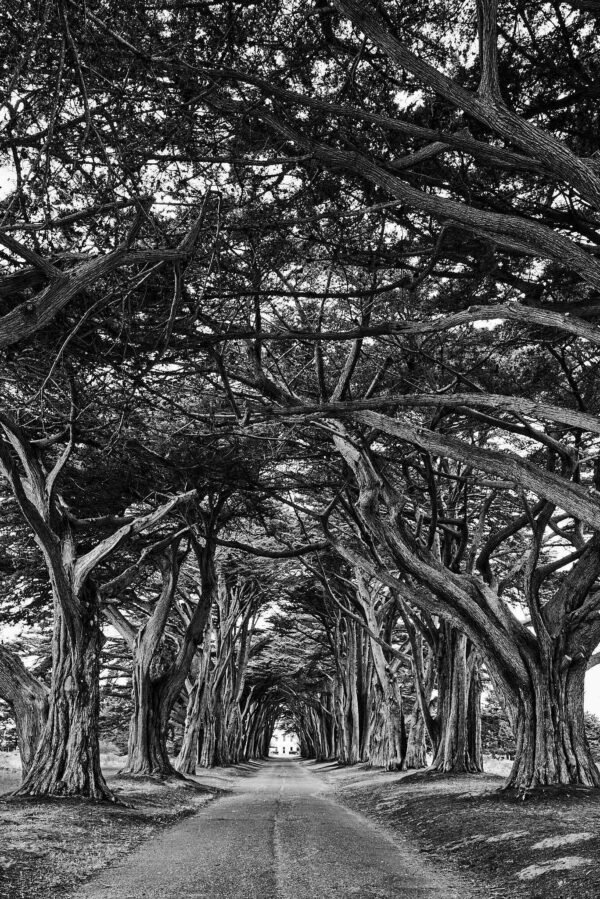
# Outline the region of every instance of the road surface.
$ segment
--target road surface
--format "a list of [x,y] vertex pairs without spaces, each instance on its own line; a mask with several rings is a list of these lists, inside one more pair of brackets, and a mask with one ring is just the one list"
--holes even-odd
[[329,899],[396,897],[412,899],[468,899],[468,893],[449,878],[426,868],[422,857],[365,818],[349,810],[330,797],[322,780],[298,761],[275,760],[258,769],[257,775],[239,780],[234,793],[210,803],[192,817],[158,835],[74,893],[72,899],[254,899]]

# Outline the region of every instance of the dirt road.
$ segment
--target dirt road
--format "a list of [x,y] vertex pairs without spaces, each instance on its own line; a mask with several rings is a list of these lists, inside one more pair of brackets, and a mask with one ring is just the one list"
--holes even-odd
[[274,761],[265,765],[252,777],[240,779],[233,793],[203,808],[198,814],[164,832],[74,893],[73,899],[245,899],[304,899],[400,897],[407,899],[469,899],[464,886],[433,870],[410,846],[394,841],[387,833],[329,797],[324,782],[299,761]]

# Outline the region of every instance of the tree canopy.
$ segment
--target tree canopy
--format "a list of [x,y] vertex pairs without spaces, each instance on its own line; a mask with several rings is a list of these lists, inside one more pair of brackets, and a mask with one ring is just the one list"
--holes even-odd
[[[480,704],[482,690],[494,690],[515,734],[516,758],[509,785],[521,790],[556,783],[600,784],[584,728],[583,683],[600,637],[600,486],[598,364],[600,175],[597,104],[599,26],[598,4],[480,0],[470,3],[295,0],[291,3],[141,1],[127,7],[105,0],[82,6],[69,0],[13,0],[0,14],[3,71],[0,225],[0,465],[5,521],[1,529],[2,621],[54,634],[49,667],[41,677],[44,741],[28,758],[23,792],[109,797],[97,753],[101,666],[111,663],[133,692],[128,774],[190,772],[197,757],[207,764],[265,753],[278,717],[297,727],[304,753],[391,766],[424,763],[428,748],[438,769],[481,771]],[[118,661],[100,657],[102,631],[112,636]],[[178,763],[170,762],[166,737],[181,729]]]

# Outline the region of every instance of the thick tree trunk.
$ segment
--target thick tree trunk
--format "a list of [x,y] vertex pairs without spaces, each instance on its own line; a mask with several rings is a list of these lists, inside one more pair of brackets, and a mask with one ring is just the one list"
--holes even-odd
[[523,792],[546,786],[563,785],[600,786],[600,776],[590,750],[585,731],[584,712],[584,678],[587,664],[584,660],[563,669],[552,663],[545,672],[539,667],[530,666],[531,688],[519,696],[517,715],[517,744],[514,764],[505,786]]
[[206,709],[201,728],[199,762],[200,767],[210,768],[214,767],[215,747],[215,729],[214,714],[212,710]]
[[132,674],[132,692],[133,708],[130,724],[127,765],[119,773],[125,776],[149,776],[163,779],[172,777],[179,778],[183,776],[172,766],[167,750],[166,742],[171,708],[166,706],[164,694],[164,680],[160,679],[154,680],[149,672],[144,671],[144,666],[136,662]]
[[[407,743],[402,694],[398,680],[398,661],[388,658],[382,644],[374,637],[382,633],[389,643],[396,615],[383,622],[378,619],[368,588],[359,569],[356,569],[357,591],[357,598],[361,605],[370,631],[368,642],[369,656],[373,663],[368,670],[374,671],[375,677],[374,691],[376,700],[371,730],[372,736],[369,757],[371,764],[391,770],[399,769],[404,761]],[[373,684],[373,678],[369,677],[369,684]]]
[[18,745],[21,760],[23,777],[28,772],[38,746],[47,719],[48,705],[48,692],[46,687],[26,669],[19,657],[5,646],[0,643],[0,696],[8,705],[15,719]]
[[221,701],[217,699],[207,710],[202,727],[202,744],[199,761],[200,767],[224,767],[237,763],[237,752],[232,753],[231,748],[230,734],[227,727],[226,711]]
[[430,770],[457,773],[481,773],[483,769],[481,743],[480,689],[476,658],[474,648],[467,638],[448,625],[442,624],[447,634],[440,642],[441,649],[438,664],[438,715],[439,743]]
[[376,680],[375,690],[377,697],[370,762],[374,765],[383,767],[388,770],[396,770],[402,767],[405,758],[407,741],[402,698],[396,670],[388,662],[380,644],[372,639],[371,644]]
[[98,800],[115,800],[101,773],[98,736],[99,700],[99,664],[101,641],[97,595],[93,587],[87,586],[78,599],[79,615],[69,614],[56,602],[53,642],[53,668],[51,686],[48,699],[48,717],[41,740],[28,772],[16,796],[43,796],[80,797]]
[[374,736],[370,760],[371,765],[383,767],[387,770],[397,770],[401,768],[405,759],[407,739],[402,704],[397,684],[390,679],[386,679],[387,692],[378,684],[376,689],[379,695],[373,732]]
[[199,765],[206,768],[231,765],[228,734],[226,723],[227,719],[226,706],[227,691],[224,699],[221,693],[222,672],[213,670],[214,679],[209,677],[206,687],[206,697],[203,707],[203,715],[201,721],[201,747],[199,757]]
[[350,677],[344,672],[344,681],[340,684],[337,692],[336,715],[338,726],[339,743],[337,753],[340,764],[345,765],[353,765],[360,762],[360,745],[358,729],[358,705],[356,701],[356,693]]
[[[364,742],[361,738],[362,727],[367,726],[366,720],[361,719],[359,689],[361,693],[365,693],[365,686],[359,683],[359,675],[365,671],[364,663],[359,665],[358,654],[362,647],[356,633],[357,629],[354,622],[346,621],[343,629],[338,629],[340,653],[337,662],[337,672],[335,696],[335,713],[337,728],[338,744],[336,754],[340,763],[344,765],[354,765],[363,760],[361,756],[361,746]],[[367,704],[363,699],[363,705]]]

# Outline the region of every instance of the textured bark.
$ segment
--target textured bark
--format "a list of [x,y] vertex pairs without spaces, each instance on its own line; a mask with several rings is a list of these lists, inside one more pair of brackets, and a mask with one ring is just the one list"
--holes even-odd
[[48,709],[48,689],[26,669],[19,657],[7,647],[0,643],[0,698],[6,701],[14,716],[16,727],[18,746],[21,759],[23,776],[27,774],[36,751],[46,722]]
[[409,733],[406,754],[403,767],[407,769],[414,768],[424,768],[427,764],[427,756],[426,733],[435,755],[439,741],[439,729],[431,711],[432,698],[435,681],[436,667],[432,650],[428,648],[426,660],[424,656],[424,643],[422,633],[418,632],[412,619],[408,614],[405,606],[401,604],[406,629],[411,643],[413,675],[415,687],[415,699],[410,718]]
[[210,646],[206,647],[206,637],[205,639],[205,648],[202,655],[198,672],[188,699],[182,742],[176,763],[177,770],[183,774],[195,774],[199,758],[199,740],[202,717],[203,717],[206,699],[206,681],[210,656]]
[[530,156],[544,163],[548,170],[577,189],[596,208],[600,207],[600,180],[588,162],[576,156],[565,143],[508,108],[500,99],[495,69],[497,0],[486,0],[480,4],[482,15],[482,82],[477,93],[467,90],[423,59],[414,54],[387,28],[371,5],[357,0],[334,0],[334,4],[341,13],[347,16],[399,66],[412,74],[422,83],[477,120],[514,146],[518,146]]
[[219,573],[214,612],[217,620],[214,630],[214,655],[206,675],[201,715],[199,764],[203,767],[225,766],[238,763],[243,753],[242,709],[241,705],[252,638],[249,632],[249,623],[255,595],[255,585],[252,581],[228,583],[226,577]]
[[505,787],[514,788],[522,792],[549,785],[580,785],[594,787],[600,786],[600,776],[587,740],[584,721],[583,688],[586,666],[585,660],[562,669],[553,663],[543,670],[541,666],[530,666],[530,689],[520,693],[517,711],[517,744],[514,764]]
[[[133,655],[132,689],[133,710],[130,724],[128,760],[120,774],[131,777],[148,776],[160,778],[180,778],[184,775],[171,763],[167,749],[168,728],[172,712],[182,692],[200,642],[206,629],[214,594],[215,580],[213,568],[215,546],[197,547],[200,564],[201,582],[201,595],[189,618],[186,630],[175,657],[167,656],[164,640],[165,629],[174,598],[179,572],[177,553],[178,541],[161,559],[162,589],[149,620],[129,640]],[[127,638],[127,623],[119,620],[118,614],[113,622]]]
[[[594,258],[575,242],[534,219],[498,213],[475,207],[438,195],[431,194],[413,187],[373,161],[370,156],[330,147],[313,139],[296,127],[292,128],[279,117],[262,111],[260,117],[270,129],[294,143],[331,169],[344,169],[372,182],[397,199],[438,219],[453,221],[507,249],[523,254],[561,261],[594,287],[600,287],[600,266]],[[217,98],[212,99],[216,110],[220,105]]]
[[478,447],[452,437],[441,435],[424,427],[417,428],[410,424],[373,412],[359,412],[352,415],[357,421],[397,437],[436,455],[467,463],[494,476],[499,476],[537,494],[553,501],[558,506],[596,529],[600,529],[600,508],[596,500],[580,485],[551,472],[537,467],[532,463],[520,460],[516,455]]
[[69,614],[56,602],[53,640],[53,669],[48,701],[48,718],[38,747],[28,772],[21,786],[15,793],[19,796],[76,796],[98,800],[114,800],[114,796],[107,786],[100,768],[98,733],[99,699],[99,663],[101,643],[98,597],[92,585],[88,584],[79,597],[78,605],[79,615]]
[[407,743],[402,694],[398,680],[399,672],[399,659],[387,659],[385,651],[380,642],[370,635],[379,635],[381,624],[376,613],[366,584],[359,570],[355,572],[358,585],[357,598],[362,607],[370,633],[369,638],[370,653],[372,657],[376,682],[375,686],[376,704],[369,758],[371,764],[393,770],[401,768],[405,758]]
[[48,325],[67,304],[101,279],[124,267],[183,262],[188,259],[193,250],[204,219],[205,203],[200,213],[187,234],[176,249],[149,249],[131,250],[119,248],[103,256],[89,258],[66,272],[57,271],[51,264],[36,258],[36,267],[44,264],[46,277],[51,279],[48,287],[32,298],[0,317],[0,348],[6,347],[26,338]]
[[181,776],[171,763],[166,744],[171,709],[166,706],[164,699],[163,682],[153,678],[151,673],[145,671],[140,663],[136,661],[132,675],[132,691],[133,709],[130,724],[127,764],[120,773],[129,776],[149,776],[161,778],[176,777]]
[[164,658],[164,633],[174,597],[178,576],[177,545],[161,558],[162,589],[149,620],[139,629],[132,642],[133,667],[132,672],[132,710],[128,746],[128,761],[121,774],[129,776],[152,776],[162,778],[179,776],[170,761],[166,746],[167,734],[171,709],[165,701],[165,689],[170,661]]
[[371,765],[383,767],[387,770],[398,770],[402,768],[406,753],[407,741],[406,730],[400,694],[395,684],[391,684],[387,694],[378,683],[376,690],[379,695],[376,705],[371,751],[369,761]]
[[403,766],[404,769],[421,769],[427,767],[427,750],[425,736],[426,729],[423,717],[420,710],[419,704],[415,702],[409,721],[408,735],[406,751]]
[[438,661],[438,709],[437,718],[439,733],[439,743],[430,770],[457,773],[481,773],[483,769],[481,738],[480,691],[475,650],[466,637],[450,627],[445,626],[444,639],[440,641],[441,652]]
[[367,759],[361,759],[361,723],[358,692],[357,647],[356,626],[355,622],[346,620],[337,627],[337,637],[335,644],[339,650],[336,654],[337,674],[334,696],[338,741],[336,754],[340,763],[344,765],[352,765]]
[[[352,400],[342,403],[329,402],[316,405],[293,406],[278,413],[287,416],[314,414],[328,414],[345,416],[362,411],[374,411],[382,407],[386,409],[457,407],[483,408],[492,412],[513,412],[519,415],[545,419],[574,428],[600,433],[600,421],[598,417],[582,411],[557,406],[531,399],[500,394],[454,393],[450,394],[431,394],[423,393]],[[442,332],[456,326],[477,320],[489,319],[493,315],[499,319],[511,319],[523,322],[529,321],[560,329],[563,322],[562,316],[532,307],[520,307],[512,302],[483,307],[469,307],[467,311],[445,316],[442,320],[425,321],[420,325],[413,321],[406,323],[388,323],[378,326],[379,333],[393,332],[405,335]],[[573,320],[569,315],[564,322],[564,330],[600,345],[600,335],[596,327],[587,325],[579,319]],[[331,339],[333,335],[306,332],[306,336]],[[338,336],[347,340],[353,336],[352,332],[340,332]],[[360,333],[365,336],[376,329],[363,329]],[[276,335],[267,334],[268,338],[275,339]]]

